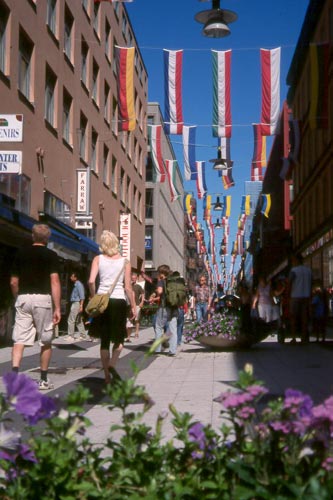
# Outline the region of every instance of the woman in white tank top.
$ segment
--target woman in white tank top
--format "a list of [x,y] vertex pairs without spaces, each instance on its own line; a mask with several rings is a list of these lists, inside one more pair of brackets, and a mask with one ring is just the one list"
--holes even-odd
[[[116,364],[118,360],[123,347],[124,341],[127,335],[126,329],[127,309],[126,295],[131,306],[132,316],[134,317],[136,313],[136,307],[131,282],[131,265],[119,252],[119,243],[118,239],[114,233],[107,231],[103,231],[101,236],[100,247],[101,255],[95,257],[92,262],[90,275],[88,283],[91,298],[96,292],[96,279],[99,278],[98,294],[107,293],[116,279],[117,280],[110,296],[108,307],[104,313],[93,320],[96,323],[94,328],[98,327],[100,333],[101,343],[100,354],[106,383],[110,383],[112,375],[115,378],[119,377],[115,369]],[[110,359],[110,347],[111,341],[113,344],[112,353]]]

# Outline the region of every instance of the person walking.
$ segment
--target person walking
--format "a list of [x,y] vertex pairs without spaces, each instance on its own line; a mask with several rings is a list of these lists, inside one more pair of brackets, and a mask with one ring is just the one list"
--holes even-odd
[[85,291],[84,286],[78,278],[77,272],[72,272],[70,279],[73,283],[73,287],[70,298],[70,310],[67,321],[68,325],[68,337],[65,339],[68,341],[75,341],[75,327],[77,326],[79,333],[80,339],[87,339],[87,334],[84,326],[83,317],[83,311],[85,296]]
[[138,278],[138,277],[137,273],[132,273],[131,277],[131,281],[134,294],[135,298],[136,310],[136,315],[134,320],[135,330],[135,338],[139,338],[140,317],[140,313],[142,306],[143,308],[144,300],[144,290],[141,285],[140,286],[138,282],[137,284]]
[[[155,336],[156,340],[161,339],[165,332],[166,327],[169,334],[169,356],[176,356],[177,344],[177,329],[178,307],[172,308],[167,305],[166,296],[166,280],[171,272],[169,265],[160,265],[157,270],[158,272],[158,278],[156,292],[156,296],[151,300],[159,305],[156,315],[155,330]],[[162,346],[160,343],[154,352],[158,354],[161,352]]]
[[43,224],[35,224],[32,228],[32,246],[18,251],[11,270],[10,285],[12,293],[15,299],[15,308],[16,312],[12,338],[13,338],[12,359],[12,370],[18,373],[25,347],[34,345],[36,335],[41,349],[40,354],[40,371],[39,390],[51,390],[54,386],[48,378],[48,370],[52,352],[51,346],[54,333],[54,327],[59,324],[61,317],[60,305],[61,295],[61,290],[59,274],[59,261],[56,253],[46,247],[51,234],[50,226]]
[[312,273],[311,269],[303,264],[303,259],[300,254],[292,255],[291,262],[292,266],[288,278],[290,285],[290,310],[291,330],[292,338],[291,343],[296,343],[296,331],[298,326],[300,326],[301,339],[301,343],[309,343],[309,332],[308,330],[311,294],[312,290]]
[[[101,254],[93,258],[88,284],[91,298],[96,292],[96,280],[99,276],[99,286],[97,292],[99,294],[107,293],[114,283],[114,288],[113,288],[106,311],[96,318],[93,319],[92,326],[94,330],[98,329],[101,341],[100,348],[100,355],[106,383],[111,383],[111,378],[115,379],[120,378],[115,368],[121,353],[127,333],[126,331],[127,309],[126,295],[130,304],[132,312],[132,319],[136,314],[136,308],[133,291],[131,283],[131,264],[119,253],[119,241],[115,234],[109,231],[104,230],[101,235],[100,242],[100,248]],[[110,345],[113,342],[112,353],[110,358]]]
[[202,320],[207,322],[208,313],[208,309],[211,301],[210,296],[210,290],[208,286],[206,277],[203,274],[199,279],[199,284],[195,288],[195,299],[196,319],[198,322]]
[[267,323],[278,320],[279,316],[278,310],[274,307],[274,303],[273,301],[271,283],[266,280],[265,276],[261,275],[260,274],[257,288],[254,295],[252,305],[252,309],[258,309],[258,314],[260,319]]

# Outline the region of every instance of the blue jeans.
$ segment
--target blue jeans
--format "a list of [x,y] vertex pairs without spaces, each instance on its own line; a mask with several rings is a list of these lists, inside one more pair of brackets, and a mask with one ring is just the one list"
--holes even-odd
[[205,302],[198,302],[196,305],[196,312],[197,320],[198,322],[202,320],[206,321],[207,320],[207,316],[208,304]]
[[180,308],[178,309],[177,328],[177,342],[178,346],[181,345],[182,341],[182,337],[184,324],[185,316],[184,309]]
[[[177,322],[178,310],[171,310],[170,308],[162,307],[157,310],[156,316],[155,335],[156,340],[160,339],[164,334],[164,328],[167,323],[168,325],[169,335],[169,352],[172,354],[176,354],[177,346]],[[157,347],[155,352],[161,352],[161,344]]]

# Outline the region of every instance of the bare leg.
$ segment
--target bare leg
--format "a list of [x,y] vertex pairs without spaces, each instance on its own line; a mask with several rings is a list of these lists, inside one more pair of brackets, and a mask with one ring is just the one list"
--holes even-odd
[[139,321],[136,321],[135,326],[136,330],[135,337],[138,338],[139,338],[139,328],[140,324]]
[[108,370],[109,366],[110,357],[110,353],[108,349],[101,349],[100,351],[100,355],[103,369],[105,378],[105,382],[108,384],[111,380],[110,375]]
[[115,368],[117,362],[120,356],[120,354],[123,348],[123,344],[114,344],[112,350],[112,354],[109,366]]
[[42,371],[47,371],[48,369],[51,358],[52,353],[52,349],[51,345],[45,345],[41,347],[40,360],[40,367]]
[[19,344],[17,343],[13,345],[12,352],[12,367],[16,367],[19,368],[23,356],[24,346],[25,348],[24,344]]

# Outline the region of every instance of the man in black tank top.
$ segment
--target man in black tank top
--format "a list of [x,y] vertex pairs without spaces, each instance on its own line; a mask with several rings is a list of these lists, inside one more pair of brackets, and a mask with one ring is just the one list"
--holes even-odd
[[16,312],[15,323],[13,331],[12,370],[18,372],[23,355],[24,347],[33,345],[37,333],[37,339],[41,348],[40,358],[41,376],[39,383],[39,389],[46,390],[54,387],[47,378],[47,374],[52,352],[51,345],[53,337],[54,325],[58,324],[61,318],[60,307],[61,291],[59,275],[59,264],[57,254],[46,246],[51,234],[49,226],[42,224],[35,224],[32,229],[32,235],[33,243],[31,247],[19,250],[12,266],[10,284],[13,295],[16,299],[15,306]]

